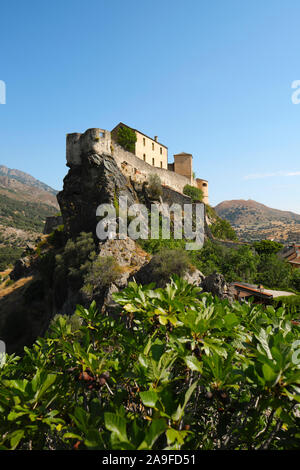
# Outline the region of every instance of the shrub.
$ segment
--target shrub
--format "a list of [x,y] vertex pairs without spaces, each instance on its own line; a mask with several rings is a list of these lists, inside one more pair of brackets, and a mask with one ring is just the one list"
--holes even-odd
[[99,256],[94,259],[85,276],[84,277],[84,284],[81,290],[82,293],[86,295],[88,299],[92,299],[98,296],[103,294],[104,290],[112,283],[117,279],[121,272],[121,269],[112,256],[103,257]]
[[118,129],[117,138],[117,140],[118,144],[124,148],[126,150],[130,152],[135,153],[135,144],[137,139],[135,133],[132,129],[122,126]]
[[278,297],[273,300],[273,305],[274,303],[275,307],[279,307],[284,306],[289,313],[294,314],[300,314],[300,295],[292,295],[290,296],[286,296]]
[[260,255],[260,261],[258,267],[258,273],[256,277],[256,281],[266,286],[274,288],[285,289],[289,288],[290,284],[291,268],[288,262],[279,258],[275,253],[268,255]]
[[259,255],[266,255],[275,254],[279,252],[283,247],[284,246],[280,243],[274,241],[268,240],[260,240],[262,241],[255,242],[254,241],[253,246],[256,251]]
[[83,284],[84,277],[92,263],[92,257],[95,256],[95,246],[93,236],[91,233],[82,232],[75,240],[69,239],[66,244],[62,253],[56,255],[55,259],[56,265],[54,273],[54,280],[55,300],[58,306],[61,306],[67,294],[67,287],[74,291],[80,290]]
[[235,241],[239,240],[234,230],[228,221],[220,218],[221,217],[217,217],[216,221],[210,225],[210,229],[213,236],[218,239],[223,240],[231,240]]
[[297,291],[298,292],[300,292],[300,269],[295,269],[292,271],[291,278],[291,287]]
[[64,225],[59,225],[48,237],[48,241],[54,248],[58,249],[63,247],[65,243],[66,239],[66,236],[64,232]]
[[187,196],[191,197],[193,203],[194,202],[201,202],[203,199],[203,192],[202,190],[198,188],[187,184],[183,189],[183,194],[187,195]]
[[151,266],[151,275],[149,276],[150,280],[156,283],[156,285],[161,286],[165,285],[173,274],[180,276],[183,276],[190,266],[190,261],[187,252],[181,249],[168,249],[166,248],[156,253],[151,260],[150,264]]
[[162,195],[162,187],[160,177],[156,174],[151,174],[149,177],[148,182],[147,191],[150,198],[154,200],[159,200],[159,199]]
[[[116,319],[99,314],[94,301],[88,309],[78,305],[73,317],[60,316],[56,317],[45,337],[39,339],[19,357],[9,354],[0,370],[1,387],[0,392],[0,450],[121,450],[185,451],[193,450],[290,450],[299,448],[299,327],[286,309],[219,300],[174,276],[165,289],[131,283],[122,292],[112,295],[122,311]],[[11,317],[13,334],[13,324],[19,329],[25,312],[20,312],[20,316]]]
[[2,247],[1,245],[0,250],[0,271],[7,269],[10,265],[12,265],[20,258],[23,251],[23,248],[14,247],[6,245],[7,246]]

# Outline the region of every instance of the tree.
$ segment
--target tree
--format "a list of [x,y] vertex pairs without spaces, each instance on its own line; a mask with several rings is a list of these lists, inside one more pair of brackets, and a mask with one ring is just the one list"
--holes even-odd
[[292,271],[291,280],[291,287],[297,291],[300,292],[300,269],[295,269]]
[[120,146],[121,146],[126,150],[132,153],[135,153],[135,144],[137,139],[136,136],[135,132],[131,129],[127,127],[121,126],[118,130],[117,137],[117,141]]
[[262,241],[255,242],[254,241],[253,246],[256,251],[259,255],[264,255],[275,254],[279,252],[283,247],[283,245],[277,242],[276,242],[269,240],[260,240]]
[[216,221],[210,226],[210,229],[213,236],[218,239],[229,240],[237,241],[238,239],[236,234],[234,230],[228,221],[220,218],[221,217],[217,217]]
[[262,255],[260,257],[260,262],[258,267],[257,282],[261,283],[269,287],[276,288],[289,288],[290,284],[291,268],[289,264],[285,261],[280,259],[277,255],[273,253],[274,254]]

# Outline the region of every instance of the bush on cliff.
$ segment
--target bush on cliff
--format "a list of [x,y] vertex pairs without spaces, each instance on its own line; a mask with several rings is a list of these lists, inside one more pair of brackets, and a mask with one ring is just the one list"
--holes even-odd
[[159,287],[165,286],[167,282],[169,282],[171,276],[174,275],[183,276],[189,268],[191,263],[190,262],[189,257],[186,251],[182,249],[173,249],[163,248],[153,256],[149,264],[144,266],[136,275],[136,279],[143,284],[155,283]]
[[135,132],[131,129],[123,126],[118,129],[117,138],[117,140],[118,144],[124,148],[126,150],[132,153],[135,153],[135,144],[137,139]]
[[75,240],[69,239],[66,244],[62,252],[56,255],[55,260],[56,264],[54,274],[54,289],[56,304],[60,307],[66,298],[68,287],[73,291],[79,291],[84,283],[84,278],[92,264],[91,256],[95,256],[95,245],[93,237],[91,233],[86,233],[82,232]]
[[183,190],[183,194],[187,195],[187,196],[191,197],[193,203],[194,202],[201,202],[203,199],[203,191],[199,188],[197,188],[188,184],[184,186]]
[[161,181],[159,176],[156,173],[149,175],[147,188],[147,192],[149,197],[154,200],[159,200],[159,199],[162,195],[163,194]]
[[121,269],[112,256],[95,256],[90,267],[88,271],[84,277],[84,284],[81,291],[90,301],[94,299],[103,294],[106,288],[118,278],[121,273]]

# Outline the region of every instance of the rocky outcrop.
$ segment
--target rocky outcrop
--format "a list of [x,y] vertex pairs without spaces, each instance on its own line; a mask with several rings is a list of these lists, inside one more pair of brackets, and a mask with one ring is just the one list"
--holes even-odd
[[30,275],[32,270],[31,261],[29,257],[23,257],[25,258],[21,258],[16,261],[13,270],[10,272],[9,276],[11,280],[16,281],[24,277],[26,277]]
[[[140,284],[145,285],[154,282],[157,287],[164,287],[169,281],[171,274],[167,276],[165,272],[163,276],[159,271],[156,271],[156,262],[153,258],[151,261],[143,266],[133,275],[129,279],[129,281],[134,281]],[[191,268],[186,271],[182,277],[190,283],[199,286],[204,279],[204,275],[198,270],[194,268]]]
[[204,279],[200,285],[204,292],[209,292],[218,297],[222,299],[231,297],[229,290],[229,286],[227,284],[223,275],[218,273],[214,273],[210,275],[204,278]]
[[185,273],[184,278],[188,283],[193,284],[197,286],[200,286],[204,280],[205,278],[204,274],[200,271],[197,269],[191,269]]
[[70,169],[67,175],[64,179],[64,185],[63,189],[57,196],[61,211],[66,233],[68,237],[73,237],[77,235],[81,232],[91,232],[95,235],[97,223],[96,210],[99,205],[106,203],[116,205],[118,196],[121,192],[127,196],[129,205],[133,204],[137,199],[136,193],[120,170],[112,156],[107,154],[85,154],[81,156],[81,164],[77,165],[70,165]]
[[128,237],[125,239],[120,239],[113,240],[109,239],[104,242],[99,244],[99,256],[112,256],[119,265],[120,266],[125,266],[129,267],[133,270],[135,268],[139,268],[150,260],[150,256],[140,248],[135,241]]
[[121,272],[119,276],[106,290],[104,297],[102,310],[104,310],[108,313],[113,313],[118,306],[112,297],[112,294],[125,288],[133,275],[141,269],[141,267],[148,263],[151,256],[145,252],[137,245],[135,241],[129,238],[122,240],[108,240],[103,243],[99,244],[99,256],[112,256],[121,268]]
[[50,217],[46,217],[46,220],[43,232],[43,234],[49,234],[53,232],[57,227],[63,224],[63,218],[60,216],[48,216]]

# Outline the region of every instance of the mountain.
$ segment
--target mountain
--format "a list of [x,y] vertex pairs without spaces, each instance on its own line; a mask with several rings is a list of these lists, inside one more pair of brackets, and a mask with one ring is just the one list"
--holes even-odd
[[265,239],[272,239],[284,243],[300,243],[300,215],[289,211],[284,211],[268,207],[267,206],[253,200],[231,200],[222,202],[215,207],[215,210],[220,217],[229,221],[236,231],[238,236],[241,240],[250,241]]
[[19,257],[21,253],[29,242],[33,242],[43,230],[46,217],[56,214],[59,209],[58,203],[56,197],[57,191],[26,173],[0,165],[0,270],[6,267],[8,263],[12,262]]
[[3,165],[0,165],[0,176],[6,177],[9,179],[21,182],[22,183],[33,188],[37,188],[47,192],[56,196],[57,192],[57,191],[46,184],[36,179],[29,174],[26,173],[16,169],[11,169]]

